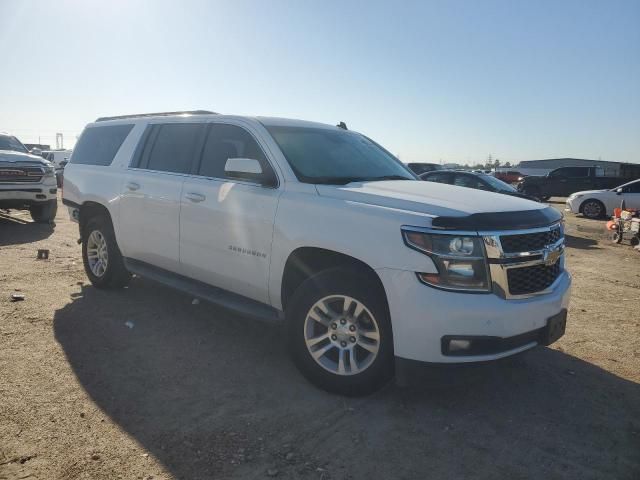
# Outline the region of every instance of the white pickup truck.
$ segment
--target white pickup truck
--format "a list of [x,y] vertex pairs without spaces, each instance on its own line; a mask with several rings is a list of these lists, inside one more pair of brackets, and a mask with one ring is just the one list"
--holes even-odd
[[41,223],[51,223],[55,218],[57,211],[57,186],[54,165],[40,156],[30,154],[27,148],[15,137],[8,134],[0,133],[0,209],[7,210],[29,210],[34,221]]
[[66,167],[63,201],[79,224],[85,272],[95,287],[108,288],[125,286],[132,273],[163,283],[244,314],[283,323],[295,362],[306,377],[324,389],[345,394],[361,394],[373,391],[391,378],[395,368],[416,362],[445,363],[488,361],[554,342],[564,334],[571,279],[564,267],[564,234],[561,214],[551,207],[523,199],[449,185],[422,181],[375,141],[339,126],[276,118],[230,116],[198,111],[102,118],[86,126]]

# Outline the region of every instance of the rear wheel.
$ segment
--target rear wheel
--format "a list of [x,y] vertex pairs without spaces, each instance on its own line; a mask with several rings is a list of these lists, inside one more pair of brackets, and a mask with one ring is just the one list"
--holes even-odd
[[50,201],[34,204],[30,206],[30,213],[33,220],[38,223],[49,223],[53,222],[56,216],[57,212],[57,199],[50,200]]
[[586,218],[597,219],[601,218],[606,214],[606,210],[603,204],[598,200],[593,199],[589,199],[582,203],[581,209],[583,214]]
[[118,247],[110,220],[102,216],[90,218],[83,230],[82,247],[83,262],[86,274],[93,285],[97,288],[118,288],[126,286],[129,282],[131,277],[124,264],[122,256]]
[[379,285],[368,276],[351,269],[337,268],[321,272],[305,281],[296,291],[287,310],[290,348],[297,366],[306,378],[327,391],[348,395],[361,395],[373,392],[390,380],[393,372],[393,343],[391,326],[384,294]]

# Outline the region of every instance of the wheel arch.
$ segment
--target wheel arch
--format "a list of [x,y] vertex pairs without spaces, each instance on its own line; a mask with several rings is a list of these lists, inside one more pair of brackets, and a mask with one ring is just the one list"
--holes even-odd
[[288,302],[296,290],[304,281],[320,271],[339,267],[354,268],[366,275],[375,283],[384,297],[384,301],[388,308],[387,298],[383,283],[376,271],[365,262],[352,256],[332,250],[316,247],[299,247],[290,253],[285,263],[281,284],[281,297],[282,309],[286,310]]
[[91,201],[85,201],[81,206],[79,210],[79,225],[80,235],[83,239],[84,228],[90,219],[96,216],[102,216],[106,218],[110,221],[113,227],[113,220],[110,211],[103,205],[97,202]]

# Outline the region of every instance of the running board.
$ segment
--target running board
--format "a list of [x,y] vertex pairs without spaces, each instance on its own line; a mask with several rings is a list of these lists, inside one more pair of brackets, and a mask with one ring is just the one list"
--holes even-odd
[[272,323],[279,323],[284,319],[283,313],[274,308],[243,296],[204,283],[131,258],[124,258],[125,266],[131,273],[165,285],[188,294],[196,298],[202,299],[221,307],[234,311],[245,316]]

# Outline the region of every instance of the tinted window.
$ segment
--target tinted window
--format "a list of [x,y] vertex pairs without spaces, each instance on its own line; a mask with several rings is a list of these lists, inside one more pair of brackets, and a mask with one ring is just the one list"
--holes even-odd
[[110,165],[123,142],[134,126],[130,124],[125,125],[117,125],[86,128],[80,138],[73,151],[71,163],[78,164],[98,165],[105,166]]
[[448,173],[433,173],[423,176],[424,180],[433,182],[442,183],[447,183],[447,184],[451,183],[451,175]]
[[589,167],[566,167],[564,168],[560,168],[550,173],[550,176],[555,176],[574,177],[572,178],[581,177],[585,177],[589,175]]
[[179,173],[189,173],[194,151],[200,135],[204,128],[203,124],[178,123],[176,124],[165,124],[158,126],[157,134],[146,161],[146,168],[150,170]]
[[[478,180],[474,177],[470,175],[462,174],[456,174],[453,184],[459,186],[470,188],[478,188]],[[487,188],[483,186],[485,189]]]
[[639,181],[624,185],[622,188],[624,193],[640,193],[640,181]]
[[269,165],[263,152],[252,136],[247,131],[240,127],[232,125],[218,124],[212,124],[207,135],[198,171],[198,175],[219,178],[225,178],[225,174],[224,170],[226,162],[229,158],[246,158],[258,160],[262,167],[263,172],[267,172],[271,170]]

